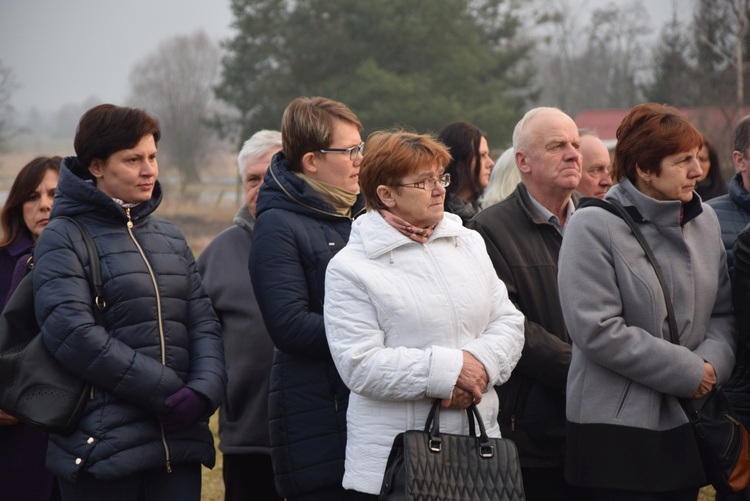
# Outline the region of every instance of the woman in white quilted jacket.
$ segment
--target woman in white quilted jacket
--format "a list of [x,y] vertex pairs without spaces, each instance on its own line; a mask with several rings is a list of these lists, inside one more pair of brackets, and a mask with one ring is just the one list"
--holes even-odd
[[400,131],[374,133],[367,141],[368,148],[360,169],[360,184],[368,212],[354,222],[348,245],[331,260],[326,275],[325,325],[330,350],[339,373],[351,391],[347,420],[347,442],[343,487],[374,497],[380,490],[388,455],[395,435],[408,429],[422,429],[433,401],[442,400],[441,432],[468,433],[467,407],[476,403],[490,436],[501,436],[497,423],[498,401],[493,386],[505,383],[520,357],[523,343],[523,317],[508,298],[504,284],[497,278],[480,235],[462,226],[460,218],[444,212],[443,203],[450,179],[443,171],[451,158],[445,146],[428,136]]

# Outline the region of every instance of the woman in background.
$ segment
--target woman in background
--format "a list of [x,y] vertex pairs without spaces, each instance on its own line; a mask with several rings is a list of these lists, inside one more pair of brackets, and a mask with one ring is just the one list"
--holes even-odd
[[[16,176],[0,215],[2,234],[0,241],[0,310],[3,308],[23,277],[32,265],[31,256],[35,242],[48,223],[58,179],[61,160],[60,156],[50,157],[39,156],[25,165]],[[10,500],[45,501],[59,498],[53,475],[45,470],[45,454],[47,446],[47,434],[20,422],[0,409],[0,497]]]
[[448,125],[439,133],[438,140],[448,147],[451,158],[445,172],[450,175],[451,182],[447,189],[444,205],[446,211],[454,213],[460,217],[464,225],[479,211],[478,199],[489,183],[490,173],[494,163],[490,155],[486,135],[474,125],[467,122],[456,122]]
[[722,173],[718,154],[712,143],[704,137],[702,146],[698,154],[698,158],[702,171],[702,175],[698,178],[695,190],[701,197],[704,202],[722,195],[727,194],[728,188]]
[[486,187],[479,200],[480,211],[501,201],[513,192],[521,180],[520,173],[515,162],[515,151],[512,146],[503,152],[495,164],[490,175],[488,187]]

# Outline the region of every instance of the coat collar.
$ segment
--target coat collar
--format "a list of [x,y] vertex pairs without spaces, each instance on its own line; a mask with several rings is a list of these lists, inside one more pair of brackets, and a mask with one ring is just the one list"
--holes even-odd
[[[350,244],[361,243],[368,259],[375,259],[386,253],[407,245],[423,245],[407,237],[394,228],[375,210],[369,210],[353,223],[350,238]],[[436,226],[433,234],[425,245],[429,245],[437,240],[445,238],[455,238],[468,234],[471,230],[464,228],[459,217],[454,214],[446,212],[440,223]]]
[[695,192],[692,200],[684,205],[684,212],[681,221],[680,216],[684,204],[678,200],[661,201],[645,195],[635,187],[629,179],[625,178],[609,190],[604,199],[614,199],[620,202],[625,207],[631,206],[635,208],[642,221],[647,221],[658,226],[682,226],[702,213],[702,203],[699,196]]

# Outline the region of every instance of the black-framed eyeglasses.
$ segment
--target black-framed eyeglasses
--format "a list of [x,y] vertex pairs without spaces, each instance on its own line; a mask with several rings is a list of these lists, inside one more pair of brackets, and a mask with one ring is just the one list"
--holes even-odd
[[438,184],[445,188],[449,186],[451,181],[451,177],[450,174],[444,174],[441,176],[436,178],[434,177],[427,178],[419,182],[400,184],[395,186],[410,187],[424,190],[428,191],[432,191],[437,188]]
[[347,153],[349,157],[352,161],[356,159],[358,155],[364,155],[365,142],[361,142],[359,145],[353,146],[349,148],[340,148],[320,149],[319,152],[324,153]]

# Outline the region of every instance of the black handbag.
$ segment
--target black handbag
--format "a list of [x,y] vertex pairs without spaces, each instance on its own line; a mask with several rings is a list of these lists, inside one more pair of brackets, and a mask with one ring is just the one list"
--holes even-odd
[[[728,495],[742,490],[750,485],[750,437],[738,417],[721,385],[716,385],[708,396],[697,400],[678,398],[679,402],[692,425],[707,479],[719,494]],[[616,212],[604,205],[606,201],[588,201],[587,205],[597,205],[623,218],[630,227],[653,267],[664,293],[670,331],[670,341],[675,344],[679,344],[677,325],[674,311],[667,285],[657,261],[648,243],[632,217],[622,205],[613,200],[610,205]]]
[[[469,435],[441,434],[439,427],[440,400],[436,400],[427,418],[424,431],[409,430],[396,436],[388,459],[379,499],[383,501],[525,501],[519,460],[515,444],[511,440],[488,437],[478,410],[473,403],[467,410],[469,421]],[[480,432],[477,436],[474,424],[475,418]]]
[[[42,341],[40,329],[35,319],[33,288],[33,267],[21,281],[0,315],[0,409],[28,424],[47,432],[66,435],[71,434],[76,428],[83,414],[90,386],[64,369],[50,353]],[[70,218],[64,217],[75,223],[81,231],[88,250],[91,272],[90,279],[94,296],[94,308],[96,323],[103,326],[105,304],[99,266],[99,257],[90,234],[81,224]]]

